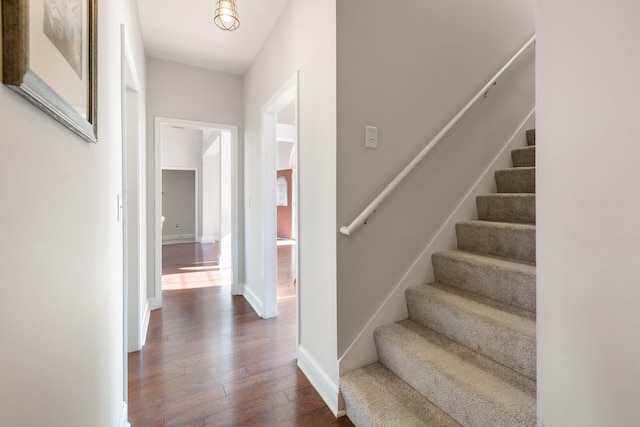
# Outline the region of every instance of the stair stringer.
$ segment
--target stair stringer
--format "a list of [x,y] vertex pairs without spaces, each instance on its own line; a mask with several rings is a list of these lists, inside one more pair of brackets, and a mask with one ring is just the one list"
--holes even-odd
[[359,368],[378,361],[378,355],[374,339],[374,332],[379,326],[400,321],[408,317],[408,312],[405,294],[407,288],[416,284],[432,282],[434,278],[434,271],[431,259],[433,252],[458,248],[455,227],[457,222],[464,221],[477,217],[476,197],[482,195],[496,192],[496,186],[494,172],[499,169],[511,168],[511,150],[522,146],[522,141],[526,139],[526,130],[535,127],[535,108],[533,108],[493,160],[461,199],[455,208],[434,235],[400,280],[387,295],[383,302],[369,319],[356,338],[338,360],[340,375],[354,369]]

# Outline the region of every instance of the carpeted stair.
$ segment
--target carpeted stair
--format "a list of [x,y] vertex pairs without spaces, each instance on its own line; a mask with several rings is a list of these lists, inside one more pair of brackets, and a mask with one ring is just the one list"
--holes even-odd
[[455,225],[459,249],[434,253],[432,259],[436,282],[409,287],[406,291],[409,319],[379,327],[374,334],[380,362],[349,372],[342,376],[340,384],[347,415],[356,426],[424,426],[443,427],[456,426],[511,427],[536,425],[536,364],[535,215],[535,130],[528,130],[527,147],[512,150],[513,168],[495,171],[498,193],[477,197],[478,220],[463,221]]

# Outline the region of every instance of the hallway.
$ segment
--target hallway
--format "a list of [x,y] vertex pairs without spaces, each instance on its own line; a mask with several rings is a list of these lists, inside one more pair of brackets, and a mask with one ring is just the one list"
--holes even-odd
[[230,295],[231,277],[219,272],[213,260],[215,246],[190,243],[163,246],[163,309],[152,312],[146,344],[142,351],[129,354],[129,417],[132,427],[229,425],[240,426],[352,426],[346,417],[336,420],[317,393],[296,365],[296,312],[294,278],[293,246],[278,246],[278,318],[266,320],[260,319],[243,297]]

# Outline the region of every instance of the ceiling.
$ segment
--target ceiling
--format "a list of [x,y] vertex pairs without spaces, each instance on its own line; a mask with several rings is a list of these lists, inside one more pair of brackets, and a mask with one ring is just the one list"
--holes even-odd
[[137,0],[146,52],[148,56],[235,74],[245,74],[263,43],[275,24],[288,0],[236,0],[240,23],[240,27],[234,32],[223,31],[214,24],[213,19],[215,0]]

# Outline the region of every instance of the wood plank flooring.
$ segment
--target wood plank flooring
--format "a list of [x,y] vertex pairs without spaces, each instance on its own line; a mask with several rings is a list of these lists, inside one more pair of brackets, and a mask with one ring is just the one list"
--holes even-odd
[[152,312],[146,346],[143,350],[129,355],[129,417],[132,427],[191,426],[353,426],[346,417],[336,419],[296,365],[295,342],[295,300],[293,246],[278,246],[278,318],[268,320],[260,319],[242,296],[230,296],[231,275],[227,272],[220,272],[213,261],[218,248],[214,245],[176,244],[163,246],[163,309]]

